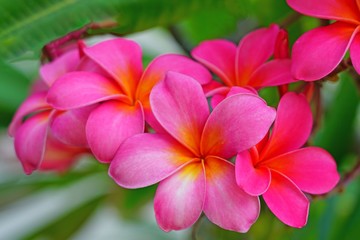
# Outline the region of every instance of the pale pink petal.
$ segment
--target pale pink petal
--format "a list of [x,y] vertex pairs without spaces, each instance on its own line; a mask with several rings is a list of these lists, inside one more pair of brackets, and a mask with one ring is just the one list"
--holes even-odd
[[144,131],[144,116],[141,104],[136,104],[134,107],[118,101],[109,101],[102,104],[94,110],[91,113],[86,124],[86,135],[90,148],[97,159],[101,162],[108,163],[113,159],[116,152],[122,142],[126,139],[136,134],[143,133]]
[[291,92],[284,95],[281,99],[278,106],[277,113],[272,133],[267,145],[265,147],[261,153],[261,158],[265,157],[268,159],[276,156],[299,148],[305,144],[310,135],[313,121],[311,109],[309,104],[304,96]]
[[49,87],[53,85],[53,84],[58,78],[66,73],[73,71],[76,69],[80,61],[80,55],[78,50],[76,49],[63,54],[58,58],[57,58],[52,62],[46,64],[40,67],[40,75],[44,81]]
[[138,83],[142,74],[142,56],[141,49],[139,45],[133,41],[121,38],[109,40],[97,44],[91,47],[84,49],[84,53],[90,58],[97,63],[113,77],[119,84],[123,90],[126,95],[134,97],[135,91]]
[[260,167],[258,168],[253,165],[252,157],[248,151],[245,151],[238,154],[236,160],[235,164],[236,176],[236,181],[239,186],[247,193],[253,196],[258,196],[264,193],[268,188],[270,184],[271,176],[270,170],[265,167]]
[[235,175],[235,168],[230,162],[223,160],[212,158],[207,158],[205,161],[206,183],[206,196],[204,208],[204,212],[210,221],[225,229],[240,232],[247,232],[251,226],[257,220],[260,210],[259,198],[251,196],[247,194],[236,184]]
[[157,223],[158,223],[161,229],[167,232],[173,230],[179,230],[187,228],[194,224],[198,219],[202,213],[205,197],[205,176],[203,166],[200,162],[195,162],[187,165],[174,174],[160,182],[159,186],[158,186],[154,200],[154,206]]
[[289,6],[302,14],[324,19],[337,20],[345,21],[355,23],[359,23],[360,19],[360,12],[355,0],[315,0],[317,1],[311,0],[286,0]]
[[43,171],[52,171],[65,172],[78,160],[80,156],[88,152],[88,150],[84,148],[73,147],[64,144],[49,134],[48,133],[47,139],[45,153],[42,161],[38,169],[38,170]]
[[209,109],[208,104],[200,84],[190,77],[179,73],[169,72],[166,76],[165,80],[154,87],[151,93],[150,98],[151,107],[154,115],[164,129],[176,139],[195,153],[199,154],[199,147],[202,130],[209,114]]
[[274,53],[276,40],[280,30],[279,26],[275,25],[272,25],[268,28],[262,28],[254,31],[246,35],[240,42],[237,49],[236,58],[236,72],[237,84],[235,85],[242,86],[247,85],[251,75],[257,68],[268,60]]
[[84,107],[67,111],[57,111],[52,120],[50,124],[51,131],[54,136],[61,141],[66,144],[74,146],[83,147],[87,147],[88,145],[86,138],[85,129],[87,119],[92,110],[97,106],[95,104],[90,106]]
[[307,221],[308,214],[309,208],[309,201],[307,198],[295,184],[285,176],[280,174],[275,171],[271,171],[272,177],[270,186],[267,191],[263,195],[263,197],[270,210],[274,213],[274,215],[278,218],[284,223],[292,227],[300,228],[306,225]]
[[264,100],[253,94],[237,94],[227,98],[216,107],[210,115],[204,129],[201,141],[202,154],[209,155],[219,156],[227,159],[233,157],[239,152],[243,151],[250,148],[260,141],[265,136],[271,125],[275,117],[275,110],[272,108],[267,106]]
[[291,71],[291,59],[276,59],[266,63],[262,65],[252,74],[248,83],[251,87],[259,88],[273,86],[277,86],[297,81],[297,80],[293,78]]
[[73,72],[64,75],[56,81],[50,89],[48,93],[47,99],[48,103],[56,108],[62,110],[66,110],[86,106],[103,101],[111,99],[124,99],[124,95],[121,94],[121,91],[115,83],[110,80],[103,77],[95,73],[87,72]]
[[203,64],[207,67],[213,72],[220,77],[220,78],[225,84],[229,86],[233,86],[236,82],[235,69],[235,65],[236,45],[230,41],[224,40],[209,40],[207,41],[203,41],[200,45],[193,49],[191,53],[194,58],[198,61]]
[[357,32],[356,25],[339,22],[332,23],[333,24],[311,30],[302,35],[294,44],[292,54],[292,72],[295,78],[302,80],[317,80],[325,76],[335,69],[345,55],[351,43],[353,38]]
[[51,112],[52,111],[45,111],[35,115],[27,119],[17,131],[15,135],[15,142],[14,142],[16,154],[21,163],[26,174],[30,174],[39,167],[44,155],[46,140],[48,129],[48,124]]
[[356,34],[356,35],[353,41],[350,46],[350,55],[353,67],[354,67],[358,74],[360,74],[360,34]]
[[330,154],[323,149],[316,147],[306,147],[308,148],[299,149],[279,156],[267,161],[266,165],[270,168],[274,169],[290,178],[301,190],[313,194],[323,194],[335,187],[339,180],[339,175],[336,168],[336,163]]
[[209,71],[205,67],[198,63],[184,56],[175,54],[166,54],[158,57],[153,60],[146,69],[140,81],[139,85],[137,89],[137,99],[143,100],[145,97],[145,100],[148,99],[151,90],[155,84],[164,79],[167,72],[170,71],[181,73],[189,76],[195,79],[201,84],[206,84],[212,82],[212,77]]
[[143,133],[126,139],[119,149],[110,165],[109,172],[110,176],[114,179],[116,183],[123,187],[130,188],[138,188],[148,186],[156,183],[171,175],[184,165],[193,159],[193,155],[184,147],[168,135]]
[[31,95],[21,104],[13,118],[8,131],[10,136],[14,136],[16,132],[21,125],[23,121],[24,117],[32,113],[35,113],[42,110],[51,109],[51,108],[46,102],[46,92],[38,92],[40,93],[35,93]]

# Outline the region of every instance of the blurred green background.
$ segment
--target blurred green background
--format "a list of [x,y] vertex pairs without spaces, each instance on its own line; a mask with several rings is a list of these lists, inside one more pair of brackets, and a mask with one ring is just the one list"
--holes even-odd
[[[204,39],[225,38],[238,43],[242,36],[252,30],[274,23],[280,24],[288,29],[291,43],[306,31],[321,24],[317,19],[300,16],[290,9],[284,0],[93,0],[0,0],[0,240],[25,239],[145,239],[153,240],[170,239],[228,240],[237,239],[358,239],[360,225],[360,180],[358,176],[360,156],[359,78],[347,72],[342,73],[338,82],[321,82],[322,116],[310,142],[326,149],[335,157],[345,185],[329,196],[315,197],[312,202],[307,226],[301,229],[287,227],[274,217],[264,204],[259,218],[248,233],[241,234],[223,230],[212,224],[203,216],[195,228],[177,232],[165,233],[156,226],[152,206],[152,201],[156,186],[135,190],[126,190],[117,186],[107,175],[107,166],[99,163],[90,156],[84,156],[74,168],[65,173],[36,173],[26,177],[14,153],[12,139],[7,136],[7,127],[16,109],[26,97],[32,82],[37,78],[40,62],[41,48],[47,43],[91,22],[113,22],[118,24],[110,28],[87,31],[89,45],[112,36],[108,33],[126,36],[139,42],[143,49],[145,64],[158,54],[173,52],[185,54]],[[276,105],[278,98],[276,89],[270,88],[260,92],[270,105]]]

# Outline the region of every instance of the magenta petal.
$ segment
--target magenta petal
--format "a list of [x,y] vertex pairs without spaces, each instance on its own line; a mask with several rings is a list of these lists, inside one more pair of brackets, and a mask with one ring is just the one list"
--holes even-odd
[[42,66],[41,66],[40,70],[40,74],[45,83],[50,87],[59,77],[71,71],[75,71],[80,61],[80,54],[78,50],[77,49],[69,52],[65,53],[58,58],[53,61]]
[[46,139],[47,134],[48,130],[48,122],[50,117],[51,111],[46,111],[28,118],[25,122],[17,131],[15,135],[15,140],[14,144],[17,157],[19,158],[26,174],[30,174],[39,167],[43,158],[45,149]]
[[51,105],[58,109],[62,110],[66,110],[85,106],[100,102],[106,100],[118,98],[125,98],[121,95],[121,91],[115,83],[110,80],[103,77],[95,73],[87,72],[73,72],[64,75],[56,81],[50,89],[48,93],[47,100]]
[[213,72],[220,77],[223,82],[230,86],[234,85],[236,81],[235,70],[235,65],[236,45],[230,41],[224,40],[207,40],[209,41],[204,41],[198,46],[192,50],[192,56],[198,61],[203,64],[207,67]]
[[86,138],[85,128],[88,117],[91,112],[97,105],[92,105],[85,107],[71,110],[67,111],[58,111],[52,119],[50,126],[52,134],[58,139],[64,143],[69,145],[81,147],[87,147],[88,145]]
[[151,108],[155,117],[167,132],[180,142],[186,146],[195,153],[198,153],[201,134],[206,120],[209,114],[209,109],[207,101],[200,85],[200,84],[190,77],[179,73],[170,72],[166,75],[166,79],[153,88],[150,97]]
[[265,136],[271,125],[275,117],[275,110],[267,105],[261,98],[253,94],[237,94],[227,98],[218,105],[210,115],[204,129],[201,141],[202,154],[209,155],[219,156],[225,159],[228,159],[234,156],[239,152],[243,151],[250,148],[260,141]]
[[351,42],[350,51],[350,55],[353,67],[354,67],[358,74],[360,74],[360,34],[357,34],[354,39],[352,43]]
[[52,109],[51,108],[46,102],[46,92],[38,92],[40,93],[35,93],[29,96],[21,105],[18,109],[14,117],[13,118],[8,130],[10,136],[14,136],[16,132],[21,125],[24,118],[25,117],[30,114],[39,111],[48,109]]
[[235,168],[236,172],[236,181],[239,186],[247,193],[253,196],[258,196],[264,193],[268,188],[270,184],[271,176],[270,169],[263,167],[259,168],[255,168],[250,154],[247,150],[237,155]]
[[316,147],[306,147],[308,148],[299,149],[282,155],[272,159],[267,162],[267,166],[285,175],[289,178],[303,191],[313,194],[323,194],[335,187],[339,180],[339,175],[337,171],[336,164],[331,155],[323,149]]
[[192,155],[189,151],[168,135],[154,134],[144,133],[146,134],[139,134],[129,138],[122,144],[110,165],[109,172],[110,176],[114,179],[116,183],[123,187],[130,188],[136,188],[148,186],[156,183],[175,173],[180,167],[193,159]]
[[230,97],[230,96],[242,93],[249,94],[253,94],[257,96],[258,96],[258,93],[254,88],[250,87],[241,87],[233,86],[235,87],[231,87],[231,88],[227,95],[226,96],[226,97]]
[[136,87],[139,81],[142,74],[142,56],[141,49],[139,45],[133,41],[121,38],[116,39],[104,41],[93,46],[88,48],[85,48],[84,51],[87,56],[97,63],[113,77],[118,83],[122,88],[126,95],[130,96],[135,93]]
[[205,162],[206,180],[206,198],[204,208],[204,212],[210,221],[225,229],[240,232],[247,232],[253,223],[257,220],[260,210],[259,198],[251,196],[247,194],[236,184],[234,167],[230,162],[223,160],[211,158],[207,158]]
[[165,76],[168,71],[178,72],[189,76],[195,79],[201,84],[206,84],[212,82],[212,77],[205,67],[198,63],[184,56],[175,54],[165,54],[154,59],[149,65],[145,71],[137,89],[138,90],[137,94],[138,98],[142,99],[143,97],[147,98],[151,90],[155,84],[164,79]]
[[280,174],[275,171],[272,171],[272,180],[267,192],[263,194],[263,197],[270,210],[274,213],[274,215],[278,218],[284,223],[292,227],[300,228],[306,225],[308,215],[309,207],[309,201],[299,188],[286,177]]
[[336,22],[327,26],[317,28],[307,32],[300,37],[295,43],[293,47],[292,62],[292,72],[295,78],[302,80],[309,80],[307,81],[317,80],[325,76],[335,69],[344,56],[358,30],[357,30],[355,25],[340,22]]
[[356,3],[356,1],[352,0],[315,0],[317,1],[311,0],[287,0],[288,5],[294,9],[302,14],[324,19],[337,20],[350,22],[355,23],[359,23],[360,19],[359,17],[360,15],[359,9]]
[[156,219],[161,229],[167,232],[173,230],[179,230],[187,228],[194,224],[198,219],[202,213],[205,197],[205,176],[203,167],[200,162],[196,162],[187,165],[177,172],[160,182],[159,186],[158,186],[154,200],[154,206]]
[[130,106],[124,103],[117,101],[109,101],[102,104],[90,113],[86,126],[86,134],[89,145],[96,158],[101,162],[108,163],[112,160],[121,143],[126,139],[136,134],[143,133],[144,131],[144,116],[142,108],[140,104],[136,104],[135,106]]
[[[247,85],[251,75],[257,68],[268,60],[274,53],[276,40],[280,30],[279,26],[275,25],[272,25],[268,28],[262,28],[254,31],[248,34],[241,40],[237,49],[236,62],[236,67],[237,85],[242,86]],[[257,54],[253,54],[255,50]]]
[[259,87],[277,86],[297,81],[293,77],[291,71],[291,59],[275,59],[264,64],[259,67],[251,76],[248,84],[251,86],[261,88]]
[[291,92],[284,95],[281,99],[278,106],[277,113],[272,133],[267,145],[265,147],[261,153],[261,156],[266,156],[267,159],[299,148],[305,144],[310,135],[313,121],[311,109],[309,104],[304,96]]

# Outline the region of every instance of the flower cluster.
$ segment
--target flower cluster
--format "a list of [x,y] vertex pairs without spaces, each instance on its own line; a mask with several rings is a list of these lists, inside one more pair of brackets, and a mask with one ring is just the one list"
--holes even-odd
[[82,44],[40,68],[40,78],[31,94],[20,107],[11,124],[9,132],[15,139],[15,149],[26,173],[30,174],[35,170],[51,170],[64,171],[74,163],[80,154],[92,153],[98,161],[109,164],[109,174],[118,185],[127,188],[139,188],[159,183],[154,200],[155,215],[160,228],[165,231],[185,229],[197,221],[203,212],[211,222],[225,229],[241,232],[246,232],[257,219],[260,211],[260,194],[269,208],[282,222],[293,227],[303,227],[307,222],[309,200],[305,193],[320,194],[328,192],[337,184],[339,177],[334,160],[330,154],[321,148],[311,146],[303,147],[310,136],[313,122],[310,104],[301,92],[291,92],[283,93],[276,110],[270,106],[257,94],[260,89],[271,86],[283,86],[301,80],[316,80],[328,74],[335,68],[351,44],[351,54],[355,69],[359,69],[357,61],[357,36],[360,14],[355,1],[306,1],[288,0],[289,5],[300,12],[315,16],[338,20],[332,24],[306,33],[295,43],[292,59],[288,50],[287,32],[276,25],[256,30],[245,36],[237,46],[228,40],[212,40],[203,42],[192,51],[192,58],[175,54],[167,54],[156,57],[144,70],[140,46],[133,41],[122,38],[104,41],[93,46]]

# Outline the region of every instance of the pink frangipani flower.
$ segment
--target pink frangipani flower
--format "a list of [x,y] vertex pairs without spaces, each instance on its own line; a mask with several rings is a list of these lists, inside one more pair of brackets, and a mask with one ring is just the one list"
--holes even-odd
[[144,133],[133,136],[124,141],[110,165],[109,174],[120,186],[128,188],[139,188],[151,185],[159,182],[154,201],[155,215],[160,228],[166,231],[184,229],[194,224],[203,212],[214,223],[225,229],[242,232],[246,232],[257,219],[259,212],[259,202],[257,197],[253,197],[247,194],[236,185],[234,165],[229,160],[239,152],[249,148],[261,140],[267,132],[275,117],[275,111],[271,108],[260,98],[253,94],[236,94],[227,98],[210,113],[208,104],[200,84],[190,77],[179,73],[169,72],[164,80],[154,87],[150,96],[151,107],[155,117],[164,129],[164,133]]
[[211,75],[203,66],[183,56],[174,54],[167,54],[155,58],[143,72],[141,50],[139,45],[130,40],[120,38],[102,42],[96,45],[83,50],[85,55],[89,60],[86,64],[92,64],[96,71],[89,71],[90,67],[86,65],[84,71],[71,72],[58,79],[50,90],[47,99],[50,104],[57,109],[66,110],[99,104],[91,113],[86,123],[86,134],[89,145],[96,158],[101,162],[107,163],[111,161],[121,143],[127,138],[133,135],[145,132],[145,119],[156,131],[163,131],[152,114],[149,102],[149,95],[153,86],[164,77],[165,73],[170,70],[187,74],[197,79],[202,85],[211,81]]
[[277,114],[271,136],[266,138],[250,150],[239,153],[236,159],[236,179],[238,184],[246,192],[251,195],[256,196],[262,195],[266,203],[270,209],[281,221],[290,226],[295,227],[302,227],[306,224],[308,215],[309,201],[303,192],[314,194],[322,194],[331,190],[337,183],[339,179],[339,175],[336,169],[336,163],[330,154],[321,148],[315,147],[310,147],[300,148],[307,140],[311,132],[312,124],[312,114],[309,105],[304,96],[293,93],[287,93],[281,99],[277,110]]
[[[214,106],[224,99],[231,87],[236,86],[244,88],[253,88],[257,89],[269,86],[277,86],[295,81],[290,72],[291,61],[287,53],[287,34],[276,25],[272,25],[268,28],[262,28],[254,31],[246,35],[240,42],[238,46],[227,40],[209,40],[203,42],[192,51],[192,56],[207,67],[219,77],[223,84],[213,81],[209,85],[204,86],[208,96],[213,96],[212,105]],[[270,57],[275,54],[276,59],[268,61]]]
[[64,171],[75,162],[79,155],[88,152],[85,134],[85,123],[91,109],[87,108],[67,112],[54,110],[46,101],[47,90],[53,83],[57,77],[76,68],[80,60],[79,54],[77,50],[73,50],[63,55],[54,61],[41,67],[40,71],[41,79],[35,83],[34,91],[22,104],[17,111],[9,127],[9,135],[15,138],[15,149],[17,156],[21,162],[24,169],[25,173],[30,174],[35,170],[51,170]]
[[324,77],[334,70],[339,64],[350,48],[350,57],[355,70],[360,74],[360,36],[358,33],[360,29],[360,2],[355,0],[287,0],[287,3],[295,10],[303,14],[323,19],[335,20],[335,22],[327,26],[318,27],[303,34],[294,44],[292,53],[293,59],[292,72],[297,79],[310,81],[320,79]]

